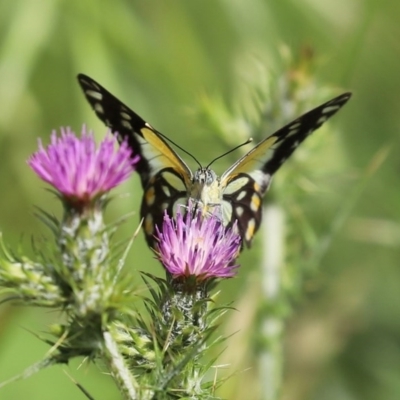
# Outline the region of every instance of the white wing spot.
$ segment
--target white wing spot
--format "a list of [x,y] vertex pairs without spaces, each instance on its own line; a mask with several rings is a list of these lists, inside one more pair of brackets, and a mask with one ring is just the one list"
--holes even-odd
[[240,201],[241,200],[246,196],[247,192],[245,190],[241,191],[238,195],[237,194],[236,201]]
[[325,107],[322,111],[322,114],[327,114],[335,111],[339,109],[341,107],[338,105],[331,105],[333,106],[329,106]]
[[317,125],[322,124],[326,121],[327,121],[328,117],[327,116],[323,116],[319,118],[317,122]]
[[296,135],[299,131],[302,124],[301,122],[295,122],[290,126],[288,127],[289,133],[285,136],[288,137]]
[[131,124],[127,121],[126,120],[122,120],[121,123],[121,125],[130,130],[134,129],[133,128]]
[[239,206],[238,205],[235,209],[237,216],[240,217],[243,215],[244,209],[243,207]]
[[171,194],[169,187],[165,185],[162,185],[161,187],[164,193],[168,198],[169,196],[170,198]]
[[130,115],[131,114],[129,114],[125,112],[121,112],[120,115],[124,120],[126,120],[130,121],[132,119]]
[[301,128],[302,123],[300,122],[295,122],[297,123],[293,123],[290,127],[289,125],[289,130],[294,130],[299,128],[300,126]]
[[100,103],[97,103],[94,105],[94,109],[97,113],[104,114],[104,109]]
[[299,132],[299,129],[297,128],[290,130],[286,136],[286,138],[288,138],[295,135]]
[[94,99],[99,100],[103,100],[103,94],[102,96],[101,92],[89,90],[87,90],[86,93],[86,95]]

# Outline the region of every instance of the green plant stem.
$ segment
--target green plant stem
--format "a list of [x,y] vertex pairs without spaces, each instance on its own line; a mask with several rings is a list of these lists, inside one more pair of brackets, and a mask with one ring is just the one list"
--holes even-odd
[[125,399],[134,400],[138,399],[137,395],[138,396],[136,387],[137,385],[125,361],[123,356],[119,353],[118,347],[109,331],[105,331],[103,334],[104,342],[104,348],[105,358],[108,362],[108,366],[111,373],[121,392]]
[[284,214],[282,209],[275,205],[270,205],[263,208],[264,220],[262,226],[265,245],[263,248],[262,267],[262,289],[264,302],[267,306],[268,311],[263,314],[261,324],[261,333],[263,346],[260,357],[260,375],[262,400],[277,400],[281,391],[283,365],[282,344],[282,340],[284,325],[283,316],[278,312],[281,296],[282,274],[282,268],[284,257]]

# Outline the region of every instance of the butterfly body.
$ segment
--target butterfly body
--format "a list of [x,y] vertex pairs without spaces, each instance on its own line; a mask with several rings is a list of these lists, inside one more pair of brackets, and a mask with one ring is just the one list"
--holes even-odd
[[155,246],[154,234],[156,225],[160,227],[166,210],[169,215],[174,215],[179,204],[187,205],[190,200],[205,216],[213,214],[220,218],[225,226],[230,226],[237,220],[238,229],[244,243],[250,245],[254,235],[261,223],[262,199],[270,184],[273,175],[305,138],[339,110],[350,99],[351,93],[345,93],[310,111],[282,128],[262,141],[219,176],[210,167],[201,167],[193,173],[184,161],[168,144],[163,135],[91,78],[80,73],[78,80],[87,99],[98,116],[117,136],[120,141],[127,140],[135,155],[139,154],[141,158],[137,166],[144,192],[141,208],[141,213],[146,240],[151,248]]
[[[214,171],[208,168],[199,168],[192,176],[191,180],[185,184],[172,170],[165,170],[150,180],[145,189],[141,210],[141,214],[144,219],[145,233],[151,236],[154,232],[154,221],[162,217],[166,209],[170,215],[175,214],[178,206],[188,204],[189,198],[194,207],[201,211],[204,216],[213,214],[223,220],[222,205],[223,207],[223,199],[220,180]],[[226,221],[224,225],[228,225],[229,221]]]
[[204,213],[211,211],[210,208],[221,205],[222,198],[221,195],[221,186],[219,178],[214,171],[208,168],[199,168],[195,173],[193,177],[188,197],[200,205]]

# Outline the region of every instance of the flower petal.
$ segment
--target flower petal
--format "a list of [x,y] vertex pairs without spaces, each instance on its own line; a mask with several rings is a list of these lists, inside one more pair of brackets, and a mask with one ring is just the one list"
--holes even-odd
[[50,143],[45,150],[39,138],[38,149],[27,161],[30,166],[40,178],[51,185],[65,197],[71,197],[82,200],[89,200],[110,190],[124,181],[130,176],[139,157],[132,155],[132,150],[125,141],[114,151],[116,140],[112,134],[108,133],[97,149],[92,132],[87,132],[85,126],[79,139],[70,128],[61,128],[61,136],[57,137],[56,131],[52,132]]
[[158,241],[157,256],[168,271],[175,277],[182,277],[195,276],[199,280],[220,277],[231,277],[235,275],[238,267],[235,263],[241,249],[241,239],[235,226],[230,229],[226,228],[216,216],[206,218],[199,212],[194,215],[190,206],[187,212],[184,216],[179,209],[175,220],[166,214],[161,229],[156,226],[156,234]]

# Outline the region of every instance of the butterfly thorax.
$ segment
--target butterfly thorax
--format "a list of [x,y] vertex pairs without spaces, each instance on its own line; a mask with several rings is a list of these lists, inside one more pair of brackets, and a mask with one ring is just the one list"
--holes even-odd
[[203,214],[212,212],[216,206],[220,206],[222,199],[222,195],[220,187],[220,180],[214,171],[208,168],[202,168],[198,169],[193,175],[192,184],[189,190],[189,197],[201,206]]

